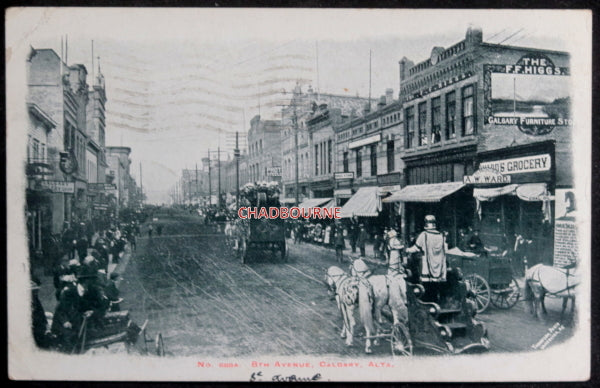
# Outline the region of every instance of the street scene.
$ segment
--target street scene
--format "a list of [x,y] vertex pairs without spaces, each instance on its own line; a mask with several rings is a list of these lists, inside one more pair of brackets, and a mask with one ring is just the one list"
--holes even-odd
[[[151,36],[103,34],[75,30],[31,36],[23,61],[27,139],[24,143],[23,227],[31,302],[30,338],[37,351],[58,355],[157,358],[197,357],[198,368],[220,359],[219,368],[238,368],[237,359],[252,360],[253,369],[272,357],[285,357],[310,371],[314,367],[301,364],[306,357],[317,359],[319,367],[361,367],[370,361],[394,368],[406,360],[443,356],[529,354],[569,344],[580,331],[586,305],[579,291],[589,265],[580,240],[586,198],[578,191],[574,149],[577,121],[573,113],[573,47],[549,29],[539,32],[524,25],[466,22],[434,33],[376,33],[359,38],[306,38],[295,35],[255,39],[230,35],[209,39],[205,32],[182,38],[158,22]],[[273,381],[323,378],[316,372],[273,377]],[[269,379],[254,369],[250,381]],[[209,24],[197,26],[203,32],[222,29]],[[141,12],[139,24],[150,23]]]

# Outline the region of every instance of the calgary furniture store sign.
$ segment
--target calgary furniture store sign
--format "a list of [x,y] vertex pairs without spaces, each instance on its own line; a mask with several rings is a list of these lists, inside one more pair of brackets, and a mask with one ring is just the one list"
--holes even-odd
[[568,67],[555,66],[552,60],[542,53],[532,53],[522,57],[514,64],[484,64],[485,118],[487,124],[517,126],[523,132],[529,135],[544,135],[550,133],[556,127],[573,125],[570,116],[571,105],[570,90],[570,72]]

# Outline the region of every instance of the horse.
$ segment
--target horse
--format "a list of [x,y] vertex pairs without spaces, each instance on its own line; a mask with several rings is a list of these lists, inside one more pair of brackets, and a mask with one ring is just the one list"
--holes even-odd
[[[408,320],[408,313],[406,305],[406,284],[402,276],[380,275],[373,275],[366,277],[350,276],[338,267],[332,265],[327,272],[326,284],[335,295],[344,323],[341,334],[342,338],[346,338],[346,343],[350,346],[352,342],[352,338],[354,322],[354,308],[356,304],[356,298],[358,298],[360,316],[366,331],[366,338],[365,353],[371,353],[371,334],[376,332],[376,337],[380,334],[383,323],[382,309],[387,305],[391,310],[393,318],[393,324],[402,323],[406,324]],[[354,305],[347,305],[354,300]],[[377,338],[373,344],[378,345]],[[342,303],[344,297],[347,303]],[[353,291],[359,293],[354,296]],[[343,296],[340,296],[340,289]]]
[[530,312],[539,319],[541,319],[540,312],[547,314],[544,302],[545,297],[548,296],[563,299],[560,321],[562,322],[569,298],[571,301],[571,316],[574,312],[576,295],[575,290],[580,281],[577,270],[572,270],[569,268],[559,268],[542,264],[538,264],[526,270],[525,283],[525,300],[528,300],[530,305]]
[[354,329],[356,322],[354,316],[355,307],[358,305],[359,315],[366,332],[365,353],[372,353],[371,346],[371,335],[375,332],[375,328],[372,311],[373,303],[373,291],[368,282],[357,277],[351,277],[340,268],[333,266],[328,269],[325,281],[330,291],[335,295],[335,299],[342,316],[343,322],[341,333],[341,337],[346,339],[345,344],[352,347],[354,334]]

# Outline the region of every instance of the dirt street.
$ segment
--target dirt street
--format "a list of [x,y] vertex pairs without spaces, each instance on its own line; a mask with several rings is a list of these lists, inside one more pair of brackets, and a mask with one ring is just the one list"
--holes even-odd
[[[162,332],[168,354],[180,356],[202,355],[220,358],[260,355],[323,355],[350,356],[363,354],[364,342],[359,338],[352,347],[347,347],[339,335],[341,320],[334,301],[330,299],[323,281],[328,266],[336,264],[333,250],[308,243],[295,245],[288,240],[290,252],[287,262],[272,261],[268,252],[258,252],[248,264],[242,264],[231,247],[227,246],[225,236],[213,228],[203,225],[198,217],[190,215],[168,216],[159,215],[159,221],[164,227],[162,236],[139,238],[137,251],[133,252],[120,286],[125,306],[136,321],[149,320],[148,329],[151,333]],[[549,314],[546,323],[535,321],[525,309],[524,302],[519,302],[512,310],[499,310],[492,307],[478,317],[487,325],[492,352],[531,350],[557,322],[560,311],[560,301],[547,300]],[[391,355],[389,342],[383,341],[372,349],[375,357]],[[572,335],[571,326],[564,326],[548,346],[563,341]]]

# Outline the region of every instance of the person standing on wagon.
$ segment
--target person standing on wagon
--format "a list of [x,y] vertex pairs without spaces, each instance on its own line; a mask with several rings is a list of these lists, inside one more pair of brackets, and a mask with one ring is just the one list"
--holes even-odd
[[424,231],[419,234],[414,245],[405,250],[409,253],[422,252],[420,281],[423,283],[429,283],[432,287],[428,287],[434,298],[439,299],[439,286],[432,286],[446,281],[446,276],[447,268],[445,250],[445,239],[442,233],[437,230],[435,216],[431,215],[426,215],[425,222]]

